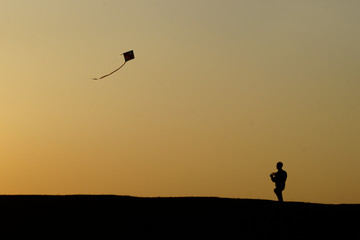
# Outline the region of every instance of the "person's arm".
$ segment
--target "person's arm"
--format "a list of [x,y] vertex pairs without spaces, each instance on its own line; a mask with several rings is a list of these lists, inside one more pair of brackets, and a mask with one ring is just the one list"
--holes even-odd
[[276,177],[275,179],[275,173],[274,172],[270,174],[270,175],[272,182],[275,182]]

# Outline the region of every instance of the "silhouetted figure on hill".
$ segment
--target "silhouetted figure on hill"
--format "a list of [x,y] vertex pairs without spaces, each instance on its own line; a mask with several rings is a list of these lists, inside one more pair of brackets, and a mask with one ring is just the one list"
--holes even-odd
[[283,163],[282,162],[278,162],[276,166],[278,170],[278,171],[271,174],[270,176],[272,181],[275,182],[276,189],[275,187],[274,191],[275,193],[279,201],[279,202],[283,202],[282,192],[285,188],[285,182],[287,178],[287,172],[282,169],[283,165]]

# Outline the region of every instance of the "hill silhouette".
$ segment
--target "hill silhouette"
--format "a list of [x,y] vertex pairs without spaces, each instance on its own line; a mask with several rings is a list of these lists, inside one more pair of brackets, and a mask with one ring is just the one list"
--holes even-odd
[[170,239],[181,237],[188,239],[201,239],[219,236],[223,239],[232,238],[261,239],[322,239],[326,237],[359,238],[360,234],[357,229],[359,221],[360,204],[342,204],[336,205],[293,202],[287,202],[281,203],[269,200],[237,199],[210,197],[162,197],[150,198],[109,195],[66,195],[62,196],[50,195],[2,195],[0,199],[1,212],[0,216],[2,228],[6,230],[12,229],[12,235],[22,234],[38,236],[43,234],[51,236],[66,236],[78,237],[99,236],[103,239],[122,236],[140,237],[157,237]]

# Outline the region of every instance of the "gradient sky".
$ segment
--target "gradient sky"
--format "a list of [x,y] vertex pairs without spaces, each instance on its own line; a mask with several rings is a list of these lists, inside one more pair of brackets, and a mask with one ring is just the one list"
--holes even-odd
[[[360,93],[360,0],[257,1],[251,0],[131,0],[2,0],[0,11],[1,47],[0,62],[1,85],[0,92],[0,194],[112,194],[142,196],[211,196],[245,198],[276,199],[269,174],[275,170],[276,162],[282,161],[288,174],[287,187],[284,192],[284,200],[329,203],[360,203]],[[91,80],[115,69],[124,61],[120,53],[134,49],[135,59],[127,63],[120,71],[100,81]]]

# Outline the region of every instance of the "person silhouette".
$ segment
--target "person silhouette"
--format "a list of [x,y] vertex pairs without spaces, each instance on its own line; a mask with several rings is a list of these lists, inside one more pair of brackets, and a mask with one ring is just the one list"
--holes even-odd
[[276,166],[278,170],[277,172],[273,172],[270,176],[272,181],[276,183],[275,184],[276,188],[274,190],[279,202],[283,202],[283,199],[282,192],[285,188],[285,182],[287,178],[287,172],[282,169],[283,165],[283,163],[282,162],[278,162]]

